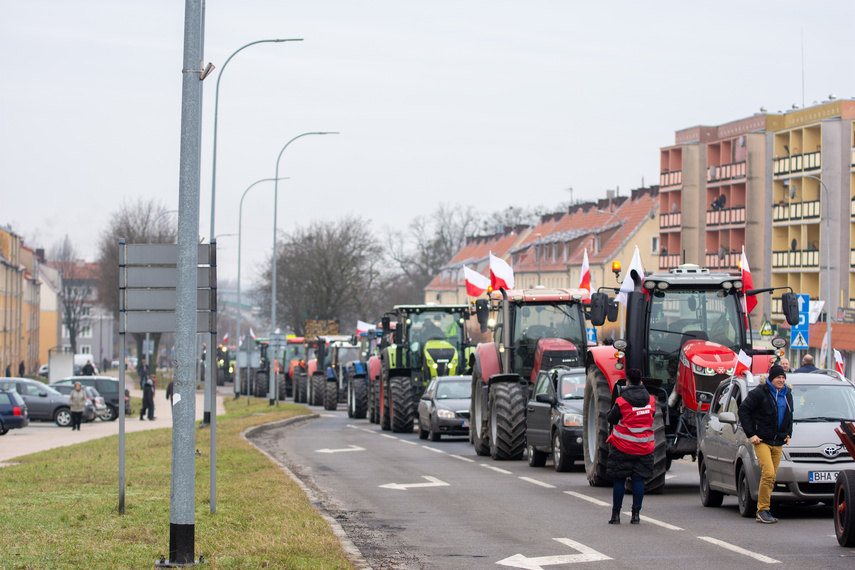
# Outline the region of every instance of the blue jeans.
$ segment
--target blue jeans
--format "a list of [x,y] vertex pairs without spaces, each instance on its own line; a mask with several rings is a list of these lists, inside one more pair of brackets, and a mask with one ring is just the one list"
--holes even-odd
[[[636,476],[631,476],[633,501],[632,510],[641,509],[644,495],[644,482],[642,477]],[[618,509],[622,508],[623,499],[625,494],[625,479],[615,479],[613,490],[613,508]]]

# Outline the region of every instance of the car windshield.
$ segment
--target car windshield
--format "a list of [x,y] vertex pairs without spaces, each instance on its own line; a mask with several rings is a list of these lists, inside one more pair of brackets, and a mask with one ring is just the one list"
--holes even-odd
[[585,374],[575,373],[570,374],[564,374],[559,377],[558,385],[560,398],[565,400],[572,399],[580,399],[584,398],[584,393],[586,378]]
[[583,351],[587,345],[587,337],[580,336],[585,332],[584,323],[580,323],[579,317],[582,313],[571,304],[564,302],[515,306],[515,312],[512,318],[514,327],[512,336],[516,345],[513,355],[514,359],[514,368],[524,377],[529,377],[534,367],[537,342],[544,338],[554,338],[567,340],[574,345],[577,351]]
[[797,385],[793,387],[793,403],[794,407],[793,416],[794,421],[813,421],[817,422],[830,421],[836,422],[842,420],[855,421],[855,388],[847,383],[839,385],[809,385],[801,386]]
[[471,398],[471,382],[468,380],[458,380],[450,381],[440,381],[437,387],[436,396],[437,399],[466,399]]

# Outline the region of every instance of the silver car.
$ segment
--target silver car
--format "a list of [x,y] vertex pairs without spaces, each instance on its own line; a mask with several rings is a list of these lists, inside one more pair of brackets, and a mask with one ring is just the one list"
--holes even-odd
[[[834,432],[842,420],[855,421],[855,384],[836,373],[818,371],[813,373],[788,373],[787,384],[792,390],[794,426],[790,444],[783,447],[783,453],[771,499],[773,504],[782,502],[815,504],[820,501],[831,504],[838,471],[855,467],[855,463]],[[736,495],[740,514],[744,517],[755,517],[760,471],[752,445],[747,439],[739,423],[738,408],[749,392],[767,379],[765,374],[754,376],[749,372],[742,376],[734,376],[722,382],[715,392],[709,413],[702,418],[699,431],[698,464],[702,505],[709,507],[721,506],[724,495]]]

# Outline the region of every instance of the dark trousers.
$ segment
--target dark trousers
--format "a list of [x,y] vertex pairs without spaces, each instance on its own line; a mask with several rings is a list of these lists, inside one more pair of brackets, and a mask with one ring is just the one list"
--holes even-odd
[[154,407],[153,403],[147,406],[144,402],[141,409],[140,419],[142,420],[148,411],[148,419],[153,421],[154,417]]
[[81,411],[71,411],[71,426],[73,430],[75,429],[79,430],[80,428],[83,412]]
[[[631,476],[633,501],[632,508],[633,510],[641,508],[644,494],[644,485],[643,478],[638,476]],[[617,479],[614,481],[613,496],[613,508],[618,509],[622,508],[623,499],[625,494],[625,478],[623,479]]]

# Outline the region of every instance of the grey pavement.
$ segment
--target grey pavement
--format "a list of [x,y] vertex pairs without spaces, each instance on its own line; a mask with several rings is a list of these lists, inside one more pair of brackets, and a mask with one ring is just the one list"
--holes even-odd
[[[107,422],[97,419],[91,422],[83,423],[79,431],[73,431],[69,428],[62,428],[51,422],[31,421],[28,427],[10,430],[0,438],[0,467],[13,463],[13,459],[20,456],[103,437],[119,434],[119,419]],[[139,405],[134,408],[134,413],[125,417],[125,432],[130,433],[145,430],[172,427],[172,410],[165,396],[165,389],[158,387],[155,396],[155,420],[139,420]],[[197,389],[195,416],[198,421],[204,418],[204,393]],[[219,416],[224,412],[223,400],[233,392],[229,386],[217,395],[216,411]],[[142,391],[136,388],[136,383],[128,380],[131,396],[142,398]]]

